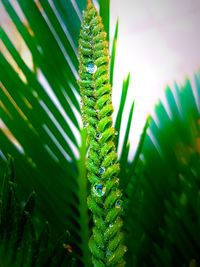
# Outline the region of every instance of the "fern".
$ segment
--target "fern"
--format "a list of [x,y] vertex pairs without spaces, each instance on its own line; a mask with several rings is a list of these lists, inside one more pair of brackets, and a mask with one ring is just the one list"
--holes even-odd
[[80,64],[79,67],[80,80],[79,82],[82,100],[82,117],[84,126],[87,130],[88,158],[86,163],[88,172],[87,177],[91,184],[90,193],[88,200],[89,209],[92,211],[94,224],[89,244],[92,255],[93,266],[125,266],[123,258],[126,248],[123,244],[122,221],[121,217],[122,211],[122,194],[119,188],[119,180],[117,177],[120,168],[117,162],[117,156],[115,144],[114,145],[115,130],[112,126],[112,120],[111,115],[113,111],[111,100],[111,85],[109,84],[108,63],[109,59],[108,52],[108,43],[106,40],[106,34],[104,31],[102,21],[91,1],[88,1],[87,7],[83,14],[83,21],[80,34],[79,47]]

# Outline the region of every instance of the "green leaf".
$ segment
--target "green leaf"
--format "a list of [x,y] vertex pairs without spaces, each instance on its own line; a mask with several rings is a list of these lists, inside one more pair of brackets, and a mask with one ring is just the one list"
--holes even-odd
[[121,127],[122,115],[124,110],[127,94],[129,86],[130,74],[129,74],[125,80],[123,82],[122,91],[120,99],[120,103],[119,107],[117,111],[117,115],[115,123],[115,128],[117,133],[118,133],[116,137],[116,147],[118,148],[120,132],[121,131]]
[[119,22],[117,19],[115,30],[115,32],[112,45],[111,57],[110,64],[110,83],[112,87],[113,84],[113,79],[114,67],[115,63],[116,49],[117,45],[118,31],[118,26]]
[[[25,16],[26,21],[22,20],[19,14],[9,1],[3,1],[4,7],[17,29],[31,54],[35,69],[30,69],[22,58],[14,43],[11,42],[5,31],[1,28],[1,35],[4,44],[17,65],[17,70],[9,63],[6,56],[1,55],[0,62],[2,68],[1,77],[2,84],[0,88],[2,129],[0,140],[2,151],[0,157],[1,166],[5,166],[5,156],[8,152],[16,158],[17,178],[20,185],[20,196],[25,196],[34,190],[38,195],[39,211],[49,222],[49,226],[53,233],[53,240],[68,228],[72,234],[71,238],[72,248],[77,261],[89,266],[87,243],[88,234],[86,230],[89,226],[86,201],[81,200],[87,196],[87,185],[83,182],[84,174],[83,170],[84,164],[79,165],[77,158],[82,154],[79,143],[80,128],[79,123],[80,110],[79,95],[79,88],[76,81],[78,64],[77,55],[78,38],[81,21],[81,13],[86,1],[70,2],[66,4],[65,1],[39,2],[26,2],[19,0],[18,3]],[[53,263],[57,266],[55,258]]]
[[103,21],[105,31],[107,34],[107,39],[109,43],[110,31],[110,25],[109,27],[110,23],[110,0],[99,0],[100,6],[100,16],[102,17],[102,21]]
[[132,105],[130,109],[128,120],[125,132],[125,135],[122,144],[122,151],[120,157],[120,165],[123,166],[123,167],[120,173],[120,180],[122,184],[122,188],[125,189],[126,187],[128,177],[126,172],[127,172],[126,168],[127,170],[128,160],[129,162],[128,158],[130,146],[128,142],[128,141],[130,130],[132,120],[134,105],[134,103],[132,103]]
[[143,147],[143,146],[147,132],[147,130],[149,126],[150,117],[147,118],[147,119],[141,135],[138,146],[137,147],[135,155],[131,163],[130,164],[129,171],[129,175],[127,176],[134,174],[134,173],[136,169],[137,163],[138,165],[139,158],[141,154]]
[[[48,259],[52,257],[52,248],[55,246],[49,236],[49,231],[47,222],[43,227],[43,229],[39,234],[35,227],[34,220],[37,218],[33,214],[33,206],[35,206],[35,201],[36,197],[35,192],[31,194],[26,202],[19,201],[17,196],[18,190],[17,185],[13,182],[15,179],[13,159],[9,158],[7,167],[7,171],[5,175],[2,190],[0,217],[0,237],[1,235],[0,244],[0,264],[5,267],[16,266],[14,267],[25,266],[29,267],[34,266],[50,266],[54,267],[58,265],[50,263],[48,263]],[[71,252],[67,251],[65,251],[61,244],[55,254],[56,259],[60,264],[61,267],[67,260],[69,266],[71,266],[72,260],[72,256]],[[42,225],[43,223],[41,217],[39,216],[36,220]],[[64,252],[62,258],[60,254],[60,251]],[[61,242],[65,242],[63,238]]]
[[91,266],[91,257],[88,244],[90,235],[91,235],[91,231],[89,228],[89,212],[87,204],[88,188],[88,183],[86,173],[86,155],[87,151],[86,138],[86,129],[82,129],[81,132],[81,141],[80,154],[80,158],[77,164],[78,165],[79,175],[78,179],[79,191],[78,195],[79,195],[81,202],[80,200],[80,205],[79,209],[80,211],[80,226],[81,228],[80,235],[82,239],[82,243],[81,247],[83,252],[83,260],[86,266]]
[[[156,267],[163,266],[169,267],[174,266],[188,266],[191,261],[199,261],[200,238],[197,229],[200,225],[198,205],[199,201],[199,196],[200,158],[198,141],[200,136],[199,120],[200,114],[198,107],[198,101],[195,100],[194,89],[188,79],[183,86],[175,85],[175,92],[168,87],[165,92],[166,96],[165,106],[161,101],[155,108],[155,117],[150,119],[148,133],[143,141],[143,147],[141,151],[142,157],[136,156],[137,164],[127,190],[128,198],[126,221],[128,234],[127,239],[128,251],[133,248],[135,252],[135,262],[128,252],[127,258],[127,263],[131,266],[147,266],[151,265]],[[196,88],[200,78],[196,74]],[[152,240],[154,240],[154,244],[152,247]]]

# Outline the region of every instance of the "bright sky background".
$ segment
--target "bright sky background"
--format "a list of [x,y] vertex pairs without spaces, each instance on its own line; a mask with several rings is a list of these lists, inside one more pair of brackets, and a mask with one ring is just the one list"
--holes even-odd
[[153,112],[153,108],[159,97],[163,100],[164,90],[167,84],[172,85],[174,81],[182,84],[187,76],[192,77],[193,73],[199,68],[200,64],[200,0],[111,0],[111,33],[113,33],[117,17],[119,17],[119,32],[116,63],[113,93],[113,102],[116,106],[119,102],[120,92],[123,79],[130,71],[131,75],[130,92],[127,105],[127,113],[130,108],[131,100],[135,99],[135,105],[134,118],[130,136],[131,142],[131,150],[135,150],[136,145],[145,122],[147,114]]

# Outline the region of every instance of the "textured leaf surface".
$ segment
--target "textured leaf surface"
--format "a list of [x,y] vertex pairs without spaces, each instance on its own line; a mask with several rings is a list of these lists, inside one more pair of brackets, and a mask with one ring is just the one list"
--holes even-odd
[[[80,80],[79,82],[82,100],[82,120],[87,133],[87,139],[88,149],[86,165],[87,167],[87,177],[90,183],[90,188],[88,200],[88,206],[92,213],[93,217],[93,225],[92,234],[89,242],[89,246],[92,254],[92,260],[93,266],[124,266],[123,256],[126,250],[123,244],[123,235],[121,231],[120,217],[122,213],[122,209],[121,192],[119,188],[119,183],[117,177],[119,170],[119,165],[117,162],[117,157],[116,148],[114,143],[115,131],[112,125],[112,119],[111,117],[113,110],[111,99],[111,86],[109,83],[108,62],[109,64],[108,48],[108,44],[101,17],[98,15],[97,11],[89,0],[87,7],[83,14],[83,21],[80,34],[79,47],[79,53],[80,61],[79,70]],[[110,228],[113,228],[112,235],[106,235]]]

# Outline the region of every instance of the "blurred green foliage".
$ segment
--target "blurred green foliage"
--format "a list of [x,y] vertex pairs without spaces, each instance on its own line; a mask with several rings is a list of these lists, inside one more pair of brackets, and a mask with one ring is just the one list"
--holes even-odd
[[[200,92],[199,79],[199,75],[195,75],[195,83],[192,88],[190,81],[188,79],[183,86],[179,87],[175,84],[174,89],[167,88],[165,92],[166,98],[167,108],[160,102],[155,108],[155,117],[151,118],[147,135],[146,135],[139,163],[136,169],[136,174],[133,178],[132,185],[128,195],[129,203],[127,207],[128,235],[128,243],[131,242],[134,253],[129,249],[127,256],[129,260],[129,266],[164,266],[168,267],[173,266],[189,266],[190,261],[195,260],[198,266],[200,262],[200,211],[199,207],[200,203],[200,127],[199,98]],[[196,95],[196,101],[194,95]]]

